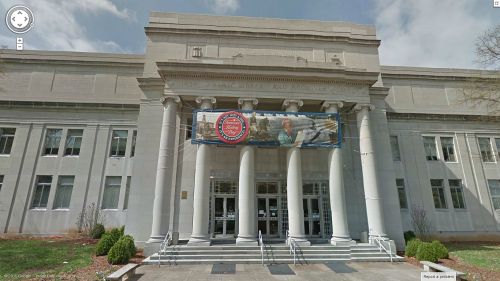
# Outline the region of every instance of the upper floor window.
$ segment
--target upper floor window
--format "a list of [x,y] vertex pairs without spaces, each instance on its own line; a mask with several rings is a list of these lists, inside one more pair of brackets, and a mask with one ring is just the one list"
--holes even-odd
[[497,156],[498,158],[496,159],[500,159],[500,138],[495,138],[495,140],[497,151]]
[[55,196],[53,207],[53,209],[68,209],[70,206],[71,197],[74,183],[74,176],[60,176],[58,180],[58,184]]
[[482,138],[478,138],[478,142],[483,162],[495,162],[495,160],[491,144],[490,139],[491,138],[480,137]]
[[429,160],[436,160],[438,159],[437,154],[436,144],[435,137],[433,136],[424,136],[423,139],[425,152],[426,154],[426,159]]
[[43,155],[58,155],[59,147],[63,129],[47,129],[46,134]]
[[456,209],[464,209],[466,208],[463,190],[462,181],[459,179],[450,179],[449,181],[450,191],[452,199],[453,207]]
[[52,179],[52,176],[48,176],[44,175],[42,176],[37,176],[35,189],[34,191],[33,198],[31,206],[31,208],[46,208],[47,206],[50,191]]
[[16,130],[15,128],[0,128],[0,154],[4,155],[8,155],[10,154],[13,143]]
[[137,136],[137,130],[134,130],[133,133],[132,137],[131,150],[131,156],[129,157],[134,157],[135,153],[136,142]]
[[396,179],[396,184],[398,191],[399,200],[400,208],[403,209],[407,209],[408,207],[407,199],[405,190],[404,179]]
[[490,195],[492,199],[493,206],[495,210],[500,210],[500,180],[488,180],[488,184],[490,193]]
[[78,156],[80,152],[82,140],[83,133],[83,129],[69,129],[67,133],[65,148],[65,156]]
[[398,138],[397,136],[390,136],[391,146],[392,151],[393,161],[400,161],[401,159],[399,147]]
[[110,154],[110,156],[115,157],[123,157],[125,156],[127,141],[128,135],[128,131],[126,130],[113,130],[112,135]]
[[439,179],[431,179],[430,181],[431,185],[433,198],[434,204],[436,209],[446,209],[447,207],[445,197],[443,182],[443,180]]
[[449,162],[455,162],[456,160],[455,154],[454,147],[453,137],[440,137],[443,155],[443,157],[444,161]]

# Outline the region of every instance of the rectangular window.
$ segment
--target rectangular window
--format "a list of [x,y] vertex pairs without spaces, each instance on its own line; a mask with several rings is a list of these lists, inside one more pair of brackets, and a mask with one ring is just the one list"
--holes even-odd
[[3,185],[4,178],[4,175],[0,175],[0,193]]
[[123,207],[124,210],[128,209],[128,203],[130,190],[131,178],[129,175],[127,178],[125,194],[124,202]]
[[58,184],[55,196],[53,207],[53,209],[69,209],[74,182],[74,176],[60,176],[58,180]]
[[490,195],[492,199],[493,206],[496,211],[500,210],[500,180],[488,180],[488,184],[490,193]]
[[424,138],[423,136],[424,147],[426,155],[426,159],[429,160],[437,160],[437,151],[436,146],[435,137],[433,137],[425,136]]
[[126,130],[113,130],[112,135],[110,154],[111,157],[123,157],[125,156],[127,140],[128,136],[128,131]]
[[496,138],[495,140],[497,151],[497,159],[500,159],[500,138]]
[[445,209],[447,208],[443,184],[443,180],[439,179],[432,179],[430,180],[431,184],[432,192],[434,204],[436,209]]
[[37,176],[35,188],[32,201],[31,208],[35,209],[38,208],[46,208],[47,206],[50,191],[52,179],[52,176]]
[[396,183],[398,191],[400,208],[403,209],[407,209],[408,207],[407,199],[405,189],[404,183],[404,179],[396,179]]
[[69,129],[67,134],[65,148],[65,156],[78,156],[80,152],[81,145],[83,133],[83,129]]
[[390,136],[391,146],[392,151],[393,161],[400,161],[401,159],[399,147],[398,138],[397,136]]
[[464,209],[466,208],[463,190],[462,181],[459,179],[450,179],[449,181],[450,191],[452,199],[453,207],[456,209]]
[[186,122],[186,129],[185,127],[186,135],[186,140],[191,139],[192,137],[192,126],[193,120],[192,118],[188,118]]
[[456,162],[454,147],[453,137],[440,137],[443,155],[443,157],[444,161],[449,162]]
[[490,142],[490,138],[478,138],[479,147],[483,162],[495,162],[494,156],[493,154],[492,147]]
[[46,133],[44,151],[43,155],[58,155],[58,152],[61,138],[62,134],[62,129],[47,129]]
[[104,190],[101,209],[118,209],[118,205],[121,183],[121,177],[119,176],[110,176],[106,177]]
[[16,130],[15,128],[0,128],[0,154],[3,155],[10,155],[13,143]]
[[131,148],[131,156],[129,157],[134,157],[135,153],[136,142],[137,136],[137,130],[134,130],[133,132]]

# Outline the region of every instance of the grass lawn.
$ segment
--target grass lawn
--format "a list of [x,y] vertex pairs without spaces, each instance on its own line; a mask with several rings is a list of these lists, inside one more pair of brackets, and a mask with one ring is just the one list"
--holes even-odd
[[450,254],[458,258],[463,262],[470,265],[486,269],[500,272],[500,244],[494,245],[490,244],[470,243],[447,243],[446,246],[448,247]]
[[89,266],[92,262],[92,256],[94,252],[94,245],[90,244],[86,244],[82,241],[72,240],[67,241],[58,239],[50,240],[20,239],[0,239],[0,280],[6,276],[4,275],[33,273],[40,274],[52,274],[72,271],[79,268]]

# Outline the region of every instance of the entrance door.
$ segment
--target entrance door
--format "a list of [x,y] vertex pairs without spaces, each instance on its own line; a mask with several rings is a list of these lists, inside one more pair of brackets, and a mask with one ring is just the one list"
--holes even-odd
[[303,202],[304,216],[304,227],[306,236],[315,237],[320,237],[321,235],[322,225],[321,220],[320,201],[318,196],[304,196]]
[[214,233],[215,237],[234,237],[235,233],[236,202],[235,197],[233,196],[221,196],[215,195],[214,202]]
[[261,231],[262,235],[267,238],[276,237],[280,236],[279,235],[278,207],[278,201],[277,197],[260,197],[260,195],[257,199],[257,205],[258,231]]

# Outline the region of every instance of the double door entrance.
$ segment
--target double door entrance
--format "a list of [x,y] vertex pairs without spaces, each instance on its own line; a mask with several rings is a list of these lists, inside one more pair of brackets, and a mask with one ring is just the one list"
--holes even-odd
[[[265,181],[267,182],[256,182],[255,218],[256,216],[255,225],[256,232],[260,231],[265,239],[285,239],[288,226],[288,216],[286,192],[286,184],[282,182]],[[210,215],[210,232],[213,238],[232,239],[236,238],[238,233],[238,210],[237,187],[236,181],[213,181],[211,188]],[[327,191],[327,187],[322,183],[305,183],[303,187],[304,191],[303,199],[304,223],[305,234],[307,237],[328,238],[331,233],[329,219],[329,203]]]

